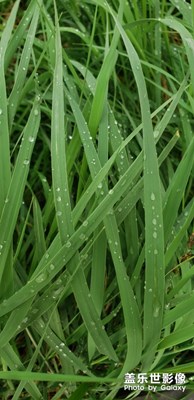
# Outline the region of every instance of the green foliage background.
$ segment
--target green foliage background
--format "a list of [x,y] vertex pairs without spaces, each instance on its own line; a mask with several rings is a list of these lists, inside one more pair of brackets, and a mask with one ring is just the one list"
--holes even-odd
[[26,2],[1,1],[0,40],[0,313],[1,399],[118,399],[135,397],[138,393],[122,392],[124,376],[126,372],[187,372],[187,389],[193,390],[192,378],[194,369],[193,350],[194,346],[193,231],[194,203],[193,199],[194,145],[193,131],[194,127],[194,3],[181,0],[131,1],[115,0],[51,1],[33,0]]

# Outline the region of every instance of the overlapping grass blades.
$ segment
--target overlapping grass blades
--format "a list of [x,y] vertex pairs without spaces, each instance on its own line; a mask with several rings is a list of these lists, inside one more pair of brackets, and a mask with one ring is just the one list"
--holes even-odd
[[[193,193],[193,70],[193,33],[189,5],[182,1],[142,2],[142,8],[133,2],[118,1],[46,2],[31,0],[27,8],[16,1],[0,34],[0,220],[0,353],[2,369],[3,399],[8,387],[15,400],[23,394],[34,399],[43,399],[46,392],[54,398],[97,398],[106,400],[116,398],[126,372],[172,371],[193,372],[193,362],[188,363],[184,353],[192,347],[194,315],[192,310],[193,294],[193,244],[192,239],[194,210]],[[26,352],[22,351],[21,338]],[[177,60],[181,61],[180,69]]]

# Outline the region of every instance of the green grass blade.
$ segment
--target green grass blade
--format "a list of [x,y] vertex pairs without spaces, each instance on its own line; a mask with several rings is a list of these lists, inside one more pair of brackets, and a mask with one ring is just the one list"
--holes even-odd
[[20,96],[25,82],[29,65],[31,54],[38,23],[40,10],[39,9],[39,5],[36,5],[36,6],[33,11],[33,17],[27,34],[25,43],[21,56],[19,65],[17,70],[17,74],[15,80],[14,86],[10,94],[9,99],[9,115],[10,125],[12,125],[14,117],[15,114],[20,100]]
[[[4,226],[4,230],[0,232],[1,254],[1,261],[0,280],[2,289],[1,290],[1,294],[3,294],[3,286],[2,279],[4,271],[6,261],[10,247],[12,243],[12,239],[18,214],[21,204],[24,190],[29,170],[30,162],[34,145],[38,131],[40,122],[40,111],[39,100],[35,102],[28,121],[23,133],[23,142],[19,152],[12,176],[9,188],[1,217],[0,223]],[[9,280],[11,277],[4,275],[4,278]]]
[[[69,239],[74,230],[71,214],[70,200],[68,190],[68,184],[65,154],[65,146],[64,138],[61,134],[64,130],[64,122],[63,115],[64,111],[63,94],[63,78],[62,55],[59,28],[57,23],[56,46],[56,54],[55,73],[53,90],[52,139],[53,144],[51,149],[52,153],[52,161],[53,177],[55,204],[58,217],[58,221],[59,233],[61,237],[62,244],[66,244],[67,247],[71,247],[71,243]],[[116,355],[113,349],[110,341],[104,330],[94,306],[92,299],[90,299],[91,295],[88,288],[87,283],[82,270],[78,270],[76,277],[72,283],[73,290],[80,310],[85,323],[89,329],[94,340],[99,350],[104,352],[114,359],[117,359]],[[67,266],[69,273],[72,275],[76,265],[79,265],[79,254],[75,252],[74,257]]]

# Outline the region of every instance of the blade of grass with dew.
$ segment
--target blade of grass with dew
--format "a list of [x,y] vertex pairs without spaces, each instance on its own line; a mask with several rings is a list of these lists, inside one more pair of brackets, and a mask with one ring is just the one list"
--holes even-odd
[[[104,227],[99,226],[94,235],[93,255],[91,268],[90,291],[92,297],[97,311],[100,317],[103,308],[105,287],[104,283],[105,281],[106,268],[107,250],[107,241],[105,232],[100,228]],[[103,115],[99,126],[98,145],[98,151],[99,159],[102,166],[107,162],[108,158],[108,115],[108,111],[106,106],[104,106]],[[95,345],[90,335],[88,335],[88,351],[89,357],[91,360],[95,352]],[[102,184],[100,182],[99,186],[100,188]]]
[[[115,65],[117,60],[117,53],[116,49],[119,36],[117,30],[114,29],[113,38],[109,47],[109,22],[107,17],[106,19],[106,34],[105,53],[105,57],[96,81],[94,89],[94,95],[89,116],[88,115],[89,123],[89,128],[91,133],[91,137],[96,135],[96,130],[98,126],[103,115],[103,111],[105,106],[105,100],[107,96],[108,84],[110,76]],[[81,169],[80,176],[84,177],[87,166],[85,155],[84,156],[81,165]],[[123,0],[121,1],[119,7],[118,14],[122,19],[123,9]],[[78,198],[84,184],[83,182],[79,180],[78,191]],[[96,25],[96,21],[97,7],[96,9],[95,16],[93,26],[93,33]],[[90,50],[89,51],[87,62],[88,65],[90,54]],[[72,96],[72,87],[71,89],[67,83],[67,86],[71,92]],[[86,77],[87,75],[87,66],[86,64]],[[90,45],[90,49],[93,48]]]
[[146,370],[154,358],[155,350],[161,332],[163,315],[164,299],[164,250],[163,227],[162,202],[160,191],[160,181],[158,163],[155,145],[148,98],[146,86],[142,70],[140,61],[135,50],[123,29],[112,12],[113,17],[122,37],[134,75],[138,89],[142,116],[144,149],[144,196],[145,218],[145,248],[146,268],[145,273],[146,287],[144,297],[144,351],[145,349],[143,364]]
[[34,196],[33,202],[33,206],[34,226],[35,246],[35,257],[36,261],[39,261],[43,256],[46,252],[46,245],[44,231],[43,220],[40,206],[39,205],[38,201]]
[[163,198],[164,204],[164,216],[165,238],[165,242],[167,242],[170,233],[177,217],[179,207],[183,198],[186,187],[193,165],[192,160],[193,162],[194,144],[194,139],[193,139],[187,149],[180,163],[166,192],[164,199]]
[[[85,373],[89,376],[93,376],[93,375],[88,368],[81,359],[82,358],[77,357],[66,345],[63,341],[61,341],[58,337],[50,328],[45,326],[47,325],[45,323],[42,319],[38,319],[40,320],[34,322],[33,325],[37,332],[39,333],[40,337],[44,336],[44,340],[49,346],[51,348],[55,351],[63,362],[67,363],[67,361],[69,362],[72,367],[74,367],[75,371],[79,370]],[[71,374],[74,375],[74,372]],[[69,371],[69,366],[68,369]]]
[[23,241],[25,233],[26,228],[28,223],[29,223],[29,219],[31,210],[32,202],[29,207],[28,212],[26,216],[22,230],[20,236],[20,238],[17,245],[17,249],[15,251],[13,258],[13,265],[15,265],[18,258],[18,254],[20,253],[23,243]]
[[[169,99],[165,102],[152,113],[151,116],[153,118],[168,105],[169,105],[166,111],[157,125],[154,131],[154,136],[157,142],[161,137],[173,114],[176,108],[179,103],[184,92],[187,86],[187,82],[189,74],[189,70],[187,74],[181,83],[177,92],[173,95],[171,99]],[[122,138],[117,129],[116,136],[117,136],[116,141],[112,143],[114,147],[115,152],[116,152],[121,141],[120,153],[124,149],[130,141],[134,137],[140,132],[142,128],[142,123],[137,128],[136,127],[129,137],[122,141]],[[91,74],[89,78],[88,84],[91,90],[92,94],[94,94],[94,90],[95,84],[95,79]],[[75,67],[76,65],[81,72],[85,74],[83,65],[81,69],[81,64],[77,63],[74,63]],[[112,115],[112,129],[116,122]],[[120,168],[123,164],[117,166]],[[141,167],[139,171],[141,173]],[[112,140],[112,134],[111,137]]]
[[[98,128],[102,115],[103,110],[105,103],[109,79],[112,71],[116,63],[118,54],[116,50],[119,38],[119,33],[116,27],[113,36],[111,43],[96,81],[95,92],[91,108],[90,116],[88,124],[89,129],[92,137],[94,137]],[[122,21],[124,2],[125,1],[121,0],[119,6],[117,18]]]
[[29,2],[29,5],[16,28],[14,33],[10,40],[9,45],[7,48],[5,56],[5,69],[6,71],[8,67],[13,56],[14,56],[24,37],[26,29],[28,26],[33,15],[35,4],[37,4],[36,0]]
[[37,320],[49,311],[60,299],[69,289],[71,284],[72,278],[73,277],[68,277],[67,273],[65,272],[60,275],[60,279],[58,279],[44,290],[43,294],[40,294],[34,302],[33,305],[29,311],[27,320],[23,320],[17,330],[17,334],[25,329],[29,326],[33,324],[33,322]]
[[[108,241],[117,276],[118,283],[120,290],[121,299],[126,326],[126,331],[128,346],[126,358],[125,362],[127,366],[126,368],[133,368],[139,361],[141,353],[141,325],[139,313],[132,289],[131,288],[123,261],[120,244],[120,239],[118,234],[118,230],[115,217],[112,212],[104,219],[104,223]],[[101,167],[99,159],[97,155],[93,144],[90,138],[90,131],[78,105],[70,95],[68,95],[68,99],[75,117],[78,126],[81,139],[84,147],[87,160],[91,173],[93,179]],[[114,189],[109,191],[108,198],[115,197],[117,192],[116,185]],[[106,183],[102,182],[102,188],[97,190],[103,190],[103,193],[107,193]],[[136,347],[133,343],[137,343]],[[99,203],[102,204],[103,200]],[[110,196],[113,194],[114,192],[114,196]],[[128,292],[128,298],[126,295]],[[125,176],[123,175],[121,179]]]
[[[73,223],[71,213],[70,201],[68,189],[68,182],[66,166],[65,151],[65,143],[63,135],[60,133],[65,131],[64,122],[64,111],[63,88],[63,77],[62,54],[59,27],[57,21],[57,13],[56,15],[57,30],[56,33],[56,58],[53,91],[52,133],[51,146],[52,161],[53,179],[55,205],[58,217],[57,221],[62,244],[64,244],[68,247],[71,243],[69,238],[73,233]],[[83,272],[80,268],[76,276],[72,282],[72,286],[77,303],[85,323],[89,330],[97,347],[111,358],[117,359],[116,355],[109,339],[102,327],[100,320],[94,306]],[[73,273],[75,265],[79,264],[79,255],[75,253],[73,258],[67,266],[69,272]]]
[[[71,262],[73,266],[73,263],[75,263],[75,265],[79,263],[79,258],[77,256],[76,259],[74,259]],[[88,291],[88,297],[90,295]],[[93,321],[92,324],[96,324]],[[82,279],[82,283],[83,283],[83,279]],[[79,284],[80,284],[80,281],[79,281]],[[75,262],[76,262],[76,263]]]
[[53,190],[57,221],[61,243],[63,244],[67,242],[69,237],[73,233],[69,190],[68,187],[68,182],[66,164],[65,132],[64,111],[63,79],[62,49],[62,48],[58,23],[56,14],[55,21],[56,19],[56,28],[55,47],[56,51],[55,58],[55,64],[53,84],[52,105],[51,140],[51,158],[52,170]]
[[[43,257],[38,266],[36,271],[31,278],[26,287],[23,287],[20,292],[16,293],[8,300],[2,304],[0,311],[0,315],[4,315],[8,312],[16,307],[24,301],[29,298],[29,292],[36,293],[48,283],[60,270],[64,264],[64,255],[67,262],[78,248],[83,244],[83,240],[79,237],[87,231],[87,234],[90,235],[103,219],[107,213],[127,190],[131,181],[133,181],[139,172],[139,167],[142,162],[141,154],[133,163],[115,186],[115,191],[114,196],[107,195],[104,199],[88,218],[88,225],[86,226],[82,225],[71,238],[72,246],[70,249],[65,246],[61,247],[57,236],[46,253],[46,258]],[[56,269],[51,272],[50,265],[50,264],[55,263]],[[46,279],[50,274],[50,278],[44,281],[42,273]],[[36,279],[39,284],[37,288],[35,284]]]
[[[5,57],[6,51],[9,46],[9,43],[14,25],[20,1],[16,1],[14,6],[10,14],[5,27],[2,34],[0,44],[0,125],[1,135],[0,158],[0,181],[1,185],[0,196],[0,216],[1,216],[6,199],[8,187],[9,187],[11,176],[10,151],[10,136],[8,120],[7,99],[6,85],[5,76]],[[12,256],[12,248],[11,243],[8,249],[6,268],[7,272],[4,277],[4,282],[3,286],[0,282],[0,288],[1,296],[4,296],[5,292],[8,295],[13,292],[13,279]],[[0,247],[2,250],[5,243],[0,241]],[[1,272],[3,273],[3,267]]]
[[189,24],[191,28],[192,24],[192,20],[191,5],[181,0],[170,0],[173,5],[182,13],[184,20],[188,24]]
[[[68,349],[64,342],[60,340],[50,328],[45,326],[45,322],[39,318],[39,314],[35,304],[31,312],[34,318],[33,327],[41,334],[41,338],[45,337],[44,339],[54,351],[57,351],[58,355],[65,361],[67,366],[67,361],[74,364],[75,368],[80,370],[90,374],[86,366],[80,361],[78,357],[74,356],[72,352]],[[15,328],[18,328],[17,333],[26,329],[28,325],[32,323],[33,319],[30,322],[30,314],[27,319],[23,317],[29,308],[29,301],[13,313],[9,319],[3,331],[0,336],[2,346],[5,346],[10,339],[15,335]],[[50,293],[53,304],[56,298],[60,295],[63,288],[60,286],[58,281],[56,281],[55,287]],[[43,313],[45,314],[46,310],[46,306],[48,295],[46,294],[44,295],[37,302],[37,307],[41,308],[41,305],[42,304]],[[17,323],[21,323],[22,324],[17,327]],[[60,277],[60,284],[62,284],[62,281]],[[24,315],[20,314],[24,311]],[[51,303],[51,308],[53,305]],[[21,322],[22,318],[24,320]],[[40,304],[40,300],[42,303]]]
[[[57,222],[55,207],[52,195],[44,193],[42,198],[40,194],[42,188],[40,180],[36,180],[36,170],[43,170],[43,175],[47,177],[50,183],[52,178],[50,168],[50,141],[49,137],[51,110],[51,84],[53,71],[49,59],[49,51],[47,54],[45,15],[42,11],[36,40],[34,42],[33,52],[29,70],[31,82],[28,86],[32,92],[37,91],[32,82],[35,69],[39,72],[40,93],[44,93],[42,108],[44,115],[41,122],[41,128],[33,155],[36,155],[36,149],[40,149],[37,160],[34,158],[24,196],[25,204],[21,205],[14,234],[17,242],[22,230],[22,225],[26,219],[30,199],[34,193],[43,205],[42,214],[39,220],[45,229],[44,233],[48,251],[36,258],[33,240],[34,231],[32,210],[30,213],[29,224],[26,229],[22,248],[15,262],[16,271],[14,276],[16,293],[1,305],[0,312],[5,313],[16,310],[18,301],[24,301],[26,308],[28,307],[27,303],[33,296],[37,295],[32,307],[27,314],[29,321],[22,323],[20,328],[17,332],[21,337],[21,332],[30,326],[25,333],[25,339],[29,342],[32,338],[32,343],[36,347],[37,338],[53,330],[55,318],[50,319],[53,309],[59,309],[65,335],[69,349],[73,348],[80,359],[87,357],[87,347],[83,337],[89,332],[82,319],[81,314],[74,298],[71,283],[76,279],[77,271],[81,269],[87,282],[89,282],[91,270],[92,244],[99,237],[94,232],[104,230],[104,218],[108,212],[112,220],[113,206],[117,224],[113,226],[115,230],[119,225],[119,210],[123,200],[123,196],[129,196],[128,192],[134,192],[128,209],[132,206],[137,207],[139,251],[142,250],[137,263],[140,270],[144,260],[144,219],[142,185],[140,178],[142,174],[143,160],[142,154],[132,164],[130,168],[126,167],[126,172],[122,175],[131,182],[124,183],[124,179],[119,176],[118,161],[122,152],[121,147],[116,158],[104,176],[103,189],[105,187],[108,174],[109,188],[120,192],[115,194],[115,199],[111,199],[112,194],[105,193],[104,198],[100,197],[97,182],[96,177],[100,176],[98,171],[91,176],[88,166],[84,172],[83,179],[87,187],[82,186],[80,193],[77,192],[76,181],[80,174],[81,161],[85,152],[81,142],[75,142],[77,146],[76,152],[72,156],[71,167],[67,168],[67,172],[69,184],[69,191],[72,195],[72,204],[77,204],[71,213],[73,229],[68,241],[72,243],[70,247],[61,244],[61,239]],[[131,70],[126,58],[119,53],[118,62],[113,72],[114,76],[108,79],[110,83],[108,96],[110,109],[114,109],[114,115],[126,123],[129,129],[134,129],[140,122],[138,95]],[[116,350],[119,357],[123,361],[122,355],[126,352],[125,322],[123,318],[122,311],[113,319],[114,310],[117,310],[116,303],[120,305],[119,290],[114,270],[110,268],[112,261],[110,251],[108,251],[107,264],[107,271],[114,275],[112,282],[104,281],[109,284],[105,289],[104,314],[108,314],[108,308],[112,304],[110,320],[103,318],[102,322],[105,326],[112,345]],[[73,64],[70,58],[77,58],[77,49],[71,41],[72,36],[71,32],[60,32],[64,42],[64,46],[71,43],[64,55],[64,63],[68,62],[69,85],[74,84],[73,98],[80,107],[86,121],[88,121],[91,107],[91,100],[90,90],[80,77],[79,70],[77,77],[72,75],[73,68],[69,70]],[[40,357],[34,365],[35,369],[41,365],[41,370],[48,368],[48,372],[59,371],[60,366],[66,376],[65,363],[65,356],[59,356],[64,346],[60,346],[61,351],[55,347],[59,344],[57,339],[61,338],[61,331],[54,330],[54,334],[52,342],[45,340],[40,353]],[[163,152],[163,158],[168,167],[166,175],[164,170],[165,166],[161,167],[161,189],[162,197],[170,184],[177,166],[178,157],[180,153],[184,154],[186,146],[185,141],[185,133],[184,129],[179,142],[167,159]],[[162,100],[165,100],[166,96],[176,92],[179,83],[175,84],[169,80],[166,85],[165,78],[157,88],[150,81],[150,77],[154,76],[145,67],[144,72],[150,96],[150,105],[154,110],[154,104],[151,99],[155,98],[154,90],[162,91]],[[102,374],[106,374],[113,376],[118,376],[123,364],[114,365],[108,356],[103,356],[98,356],[90,366],[91,370],[99,373],[99,366],[104,366]],[[96,71],[100,64],[100,58],[104,53],[104,39],[102,31],[98,30],[97,24],[95,37],[90,46],[97,49],[93,59],[86,66],[97,75]],[[33,102],[29,98],[26,86],[15,120],[20,130],[26,120],[28,112]],[[180,126],[178,119],[174,115],[172,120],[165,130],[160,141],[158,133],[156,139],[158,153],[165,149],[167,154],[169,149],[165,146],[174,129]],[[178,81],[182,80],[183,71],[187,68],[185,60],[182,56],[185,52],[181,42],[176,46],[181,61],[181,66],[172,67],[179,58],[173,52],[174,58],[173,63],[169,63],[169,69],[178,77]],[[177,351],[169,351],[164,355],[163,350],[159,351],[161,359],[157,355],[154,362],[162,367],[174,362],[176,357],[185,357],[179,345]],[[189,211],[189,200],[191,185],[191,178],[189,178],[187,186],[174,223],[173,228],[178,233],[180,226],[177,222],[177,218],[182,217],[183,213]],[[69,104],[67,104],[65,119],[65,133],[73,132],[74,137],[79,136],[74,116],[70,110]],[[82,9],[82,5],[77,6],[76,10],[81,11],[80,20],[90,20],[85,30],[90,31],[92,24],[92,13],[87,15],[89,7],[94,11],[94,6],[90,4],[85,6],[85,0]],[[120,229],[119,235],[115,235],[114,240],[118,239],[120,247],[119,252],[126,257],[125,234],[127,230],[126,218]],[[97,22],[104,28],[106,27],[106,16],[112,28],[111,35],[115,28],[114,22],[108,14],[109,10],[98,10]],[[187,239],[187,228],[185,223],[181,234],[185,231],[181,245],[170,262],[168,269],[173,268],[181,254]],[[135,287],[136,302],[141,312],[143,311],[142,300],[143,284],[142,280]],[[186,287],[176,293],[170,304],[171,307],[175,307],[189,297],[183,294]],[[172,273],[173,280],[172,287],[177,289],[176,284],[188,277],[189,261],[185,273],[183,264],[181,267],[182,277]],[[137,150],[137,155],[142,147],[142,138],[139,134],[128,147]],[[182,107],[188,117],[193,106],[180,99],[177,110]],[[87,57],[87,52],[83,45],[83,41],[78,38],[77,43],[79,47],[82,63]],[[116,78],[118,70],[123,67],[122,81],[117,93]],[[41,390],[46,393],[48,388],[49,395],[55,383],[46,384],[40,381]],[[68,273],[69,266],[76,256],[79,250],[79,264],[74,265],[73,273]],[[15,56],[10,64],[11,75],[6,89],[10,90],[9,82],[14,79],[12,65],[15,69]],[[131,109],[128,113],[121,107],[119,99],[123,98],[125,106],[131,104]],[[150,3],[145,8],[149,16],[153,14],[155,7]],[[148,51],[144,53],[149,58],[154,47],[152,38]],[[11,157],[14,165],[18,143],[14,144],[14,148]],[[43,8],[48,9],[53,17],[53,10],[50,6],[52,2],[49,0]],[[101,396],[106,396],[107,387],[100,384]],[[135,19],[141,17],[141,11],[136,5],[135,12]],[[60,14],[60,21],[66,21],[67,11],[65,7],[65,13]],[[146,27],[146,36],[154,27],[154,23]],[[137,37],[137,44],[145,43],[143,33],[141,38]],[[127,95],[127,77],[128,73],[132,78],[129,83],[129,90]],[[12,138],[15,143],[16,126],[14,123]],[[127,256],[124,267],[128,268],[131,259]],[[162,337],[169,335],[171,329],[166,328]],[[89,396],[97,392],[93,384]],[[153,122],[161,118],[158,110],[156,110],[156,117]],[[116,3],[111,1],[109,6],[116,10]],[[30,346],[27,346],[26,358],[30,356]],[[16,55],[17,60],[22,51],[20,46]],[[65,156],[71,158],[68,154],[69,145],[65,149]],[[3,325],[9,316],[6,315],[1,319]],[[123,48],[122,41],[118,41],[118,49]],[[52,23],[48,22],[51,31],[55,32]],[[173,235],[169,234],[169,244],[173,241]],[[191,292],[191,282],[188,282],[187,289]],[[181,327],[180,320],[176,324],[176,329]],[[124,93],[122,91],[122,83],[126,83]],[[73,363],[75,371],[78,366],[77,361]],[[130,97],[135,91],[135,95],[130,104]],[[38,310],[37,314],[32,315],[36,306]],[[189,321],[187,317],[183,320],[188,326]],[[100,172],[102,171],[102,161],[100,157]],[[41,51],[44,56],[39,64]],[[73,19],[76,28],[78,18]],[[166,63],[162,61],[162,67],[167,68]],[[113,327],[118,328],[112,336]],[[167,285],[167,296],[171,290]],[[64,275],[63,269],[67,270],[67,276]],[[115,151],[110,147],[110,155]],[[192,214],[188,214],[187,224]],[[168,91],[163,90],[163,85],[167,87]],[[168,41],[169,48],[174,45]],[[83,226],[83,221],[87,222],[87,226]],[[12,391],[16,383],[12,382]],[[141,184],[136,187],[136,180]],[[97,148],[97,139],[94,144]],[[159,156],[157,165],[160,165]],[[69,395],[71,390],[66,389]],[[135,31],[140,33],[140,28]],[[100,156],[101,152],[95,151]],[[191,93],[191,87],[187,88]],[[28,99],[25,107],[25,99]],[[58,288],[56,282],[60,282]],[[88,258],[83,260],[87,254]],[[64,303],[67,310],[64,310]],[[52,364],[53,369],[49,368]]]
[[14,311],[10,316],[0,334],[0,344],[1,348],[8,344],[11,339],[16,335],[16,332],[20,323],[24,320],[25,321],[26,314],[27,314],[29,309],[31,306],[33,299],[32,297],[30,300],[21,305],[19,309]]
[[[125,233],[127,250],[130,255],[130,270],[133,270],[136,261],[138,257],[139,249],[138,237],[137,218],[135,206],[128,214],[124,222],[125,226]],[[109,115],[110,137],[110,144],[114,152],[120,145],[123,141],[118,124],[114,117],[112,110],[111,109]],[[120,151],[116,160],[116,165],[118,169],[119,175],[122,176],[132,162],[132,161],[127,155],[126,149],[122,149],[124,150]],[[119,209],[122,213],[122,207],[120,204]],[[130,196],[130,190],[129,191],[129,198]],[[134,182],[132,182],[133,187]]]
[[35,3],[34,4],[35,6],[33,12],[33,17],[31,23],[29,27],[24,46],[21,56],[19,65],[17,71],[17,76],[16,74],[14,85],[9,97],[9,117],[10,125],[12,125],[15,113],[16,113],[20,99],[20,95],[25,82],[29,65],[31,54],[38,23],[40,10],[39,11],[39,7],[40,6]]
[[[12,310],[18,305],[22,303],[29,298],[29,294],[33,297],[37,291],[44,287],[47,282],[50,282],[51,277],[55,276],[59,269],[55,270],[53,274],[53,267],[51,271],[51,269],[52,263],[58,268],[60,261],[60,270],[64,264],[64,255],[71,251],[72,255],[73,253],[72,248],[67,250],[68,249],[64,246],[63,252],[59,251],[58,255],[54,256],[54,258],[51,257],[50,261],[47,262],[43,272],[43,269],[42,272],[32,280],[17,293],[4,303],[2,305],[0,312],[2,315],[10,310],[10,305]],[[96,220],[96,211],[95,211],[91,220],[91,225],[89,219],[88,220],[87,232],[89,228],[93,231],[98,225]],[[106,202],[109,210],[110,204],[111,199],[114,204],[114,199],[113,197],[110,199],[110,196],[107,196]],[[102,217],[102,209],[105,216],[107,212],[103,209],[101,204],[100,210],[97,213],[100,217],[100,221]],[[79,231],[78,229],[77,235],[78,239],[80,236],[80,232],[85,232],[82,226]],[[125,184],[128,183],[128,179],[124,180],[125,176],[123,179]],[[71,237],[72,245],[76,250],[76,245],[75,247]],[[44,279],[49,275],[49,279]],[[119,195],[119,190],[116,194]],[[54,252],[55,255],[55,248],[53,248]],[[45,265],[45,258],[44,260],[43,260]],[[121,184],[121,189],[123,186]],[[65,254],[64,252],[65,249]]]
[[[109,47],[109,39],[108,35],[109,27],[109,22],[107,17],[106,31],[105,58],[99,74],[96,81],[94,89],[95,90],[89,119],[89,129],[93,137],[99,124],[98,147],[98,153],[100,162],[102,166],[108,159],[108,143],[109,139],[108,134],[108,110],[105,101],[107,97],[107,93],[109,78],[116,62],[117,58],[117,54],[116,49],[119,37],[118,32],[114,30],[113,38]],[[105,275],[106,270],[107,242],[105,232],[102,232],[98,240],[94,242],[93,257],[91,271],[91,295],[94,299],[99,315],[101,314],[103,304]],[[96,349],[88,336],[88,351],[91,359]],[[118,12],[119,19],[122,19],[123,9],[123,2],[121,2]],[[96,117],[96,126],[93,125],[94,119]],[[91,122],[94,128],[90,128]],[[95,234],[98,234],[100,226]],[[103,185],[100,182],[99,188]],[[99,104],[101,104],[101,109],[99,108]],[[101,283],[99,288],[100,281]]]
[[18,154],[17,160],[13,172],[9,188],[7,194],[7,201],[4,206],[0,221],[3,227],[4,225],[4,230],[0,232],[0,243],[6,243],[1,250],[1,262],[0,281],[2,287],[2,278],[8,253],[12,242],[12,239],[18,214],[21,204],[24,190],[29,170],[29,166],[36,137],[39,128],[40,120],[40,108],[39,101],[35,100],[34,105],[31,112],[27,123],[24,129],[23,134],[23,140],[22,145]]
[[[48,281],[42,282],[42,276],[40,272],[44,271],[44,275],[48,278],[48,272],[51,273],[50,268],[50,264],[55,259],[58,265],[58,262],[60,262],[60,266],[58,266],[57,271],[52,271],[52,277],[54,277],[64,264],[63,258],[65,254],[67,262],[72,256],[76,250],[82,243],[84,241],[79,238],[85,231],[87,227],[88,235],[94,230],[103,219],[103,217],[108,211],[119,199],[127,190],[129,184],[134,178],[137,174],[139,170],[139,166],[141,165],[142,157],[141,157],[136,160],[115,186],[118,190],[115,191],[115,196],[107,196],[92,214],[88,219],[88,227],[81,226],[76,233],[72,238],[73,249],[67,249],[65,245],[60,251],[60,244],[58,241],[57,236],[56,238],[46,254],[46,256],[50,257],[50,261],[43,257],[39,264],[35,273],[28,284],[29,286],[21,290],[20,293],[16,294],[5,303],[0,311],[0,315],[4,315],[8,311],[10,306],[14,308],[24,300],[24,298],[20,297],[21,291],[29,294],[29,291],[36,292],[46,285]],[[36,278],[39,284],[39,289],[34,284]],[[56,259],[55,257],[56,249],[58,253]],[[40,275],[41,276],[37,277],[37,273],[39,271]],[[28,294],[27,297],[28,300]]]
[[[89,236],[98,226],[113,206],[128,189],[129,185],[131,185],[131,181],[136,177],[139,172],[139,166],[143,160],[141,154],[133,163],[126,172],[120,179],[115,186],[114,196],[107,195],[87,219],[88,224],[82,224],[73,235],[68,239],[71,240],[71,246],[66,246],[66,244],[61,247],[58,236],[55,238],[47,251],[46,256],[41,259],[36,270],[27,283],[18,293],[16,293],[4,302],[3,301],[2,306],[0,309],[0,316],[4,315],[15,308],[20,304],[29,299],[29,293],[32,293],[32,296],[37,293],[49,283],[63,267],[65,262],[69,261],[84,242],[82,235],[86,235]],[[55,269],[51,268],[51,264],[55,264]]]
[[[61,298],[69,295],[70,290],[72,293],[71,287],[71,283],[77,271],[81,267],[78,264],[75,270],[74,269],[74,274],[70,276],[68,274],[65,270],[56,281],[49,285],[39,297],[35,301],[28,314],[28,318],[24,321],[23,319],[21,326],[18,327],[17,334],[21,331],[25,329],[41,316],[44,314],[58,302],[59,302]],[[89,242],[82,251],[80,256],[85,255],[91,246],[92,248],[92,241],[89,245]]]
[[[186,78],[181,85],[177,93],[174,97],[172,101],[172,103],[168,109],[165,113],[158,127],[157,134],[156,136],[160,137],[161,136],[164,129],[170,119],[170,118],[174,111],[186,86]],[[127,210],[129,198],[130,198],[131,194],[130,193],[125,196],[125,197],[122,202],[122,203],[119,208],[125,210],[126,215],[128,215],[128,211]],[[90,75],[88,84],[92,91],[93,93],[92,87],[95,87],[95,80],[93,76],[91,76]],[[133,132],[123,143],[123,144],[120,149],[124,148],[124,144],[128,142],[129,143],[130,136],[133,137]],[[118,131],[117,133],[116,131],[117,140],[116,142],[117,146],[114,147],[118,147],[118,140],[120,136]],[[135,129],[134,134],[134,136],[136,131],[137,133],[141,129],[142,125],[139,126],[139,127]],[[83,66],[81,69],[81,64],[79,64],[79,70],[83,71],[84,76],[85,75]],[[115,127],[115,121],[113,121],[113,127]],[[155,114],[155,111],[152,115],[152,118]],[[73,63],[78,66],[78,63]],[[166,105],[164,104],[161,106],[163,107]],[[81,201],[84,197],[84,195],[82,199],[81,197]],[[123,163],[122,159],[121,162]],[[161,108],[160,106],[159,109]],[[135,201],[134,204],[135,206]]]
[[[132,189],[129,194],[126,195],[117,207],[116,210],[116,214],[118,226],[124,221],[126,217],[133,208],[138,201],[143,195],[143,179],[142,177]],[[161,165],[168,156],[170,152],[178,141],[179,137],[176,132],[175,134],[163,150],[158,159],[159,166]],[[134,279],[136,282],[139,278],[140,271],[139,267],[139,263],[137,263],[132,275],[131,282],[133,287],[134,285]],[[143,266],[144,257],[144,253],[145,249],[143,249],[143,253],[140,257],[142,261],[140,266]],[[165,265],[167,265],[167,262],[165,262]]]
[[54,71],[55,63],[55,56],[56,58],[55,51],[55,39],[54,30],[53,26],[52,19],[49,13],[47,13],[47,18],[43,19],[45,20],[46,31],[48,47],[48,58],[51,65]]
[[[160,68],[161,64],[161,33],[160,24],[159,22],[155,24],[154,40],[156,42],[154,43],[155,47],[154,51],[155,55],[157,58],[157,64]],[[161,1],[157,0],[154,2],[155,12],[155,17],[156,19],[160,17],[160,2]],[[161,103],[161,91],[156,88],[155,98],[156,100],[156,104],[158,107]],[[158,72],[155,77],[155,82],[159,87],[161,80],[161,74]]]

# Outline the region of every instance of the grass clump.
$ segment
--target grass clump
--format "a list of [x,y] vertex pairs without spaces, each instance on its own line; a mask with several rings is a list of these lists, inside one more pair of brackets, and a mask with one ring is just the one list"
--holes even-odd
[[194,213],[193,190],[193,156],[194,152],[193,123],[194,60],[193,51],[193,5],[181,1],[142,2],[118,1],[51,1],[31,0],[24,4],[19,0],[14,2],[2,1],[0,56],[0,261],[0,324],[1,399],[62,399],[122,399],[139,394],[123,391],[124,374],[162,372],[187,373],[187,387],[192,391],[193,357],[193,221]]

